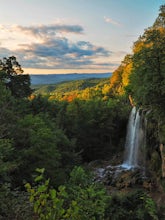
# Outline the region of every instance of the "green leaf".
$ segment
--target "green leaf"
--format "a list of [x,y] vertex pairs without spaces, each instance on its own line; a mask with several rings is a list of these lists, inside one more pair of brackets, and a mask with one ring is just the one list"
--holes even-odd
[[34,180],[35,182],[39,182],[44,178],[42,177],[44,176],[41,175],[37,176]]
[[37,172],[41,174],[43,174],[45,172],[45,168],[36,168],[36,172]]

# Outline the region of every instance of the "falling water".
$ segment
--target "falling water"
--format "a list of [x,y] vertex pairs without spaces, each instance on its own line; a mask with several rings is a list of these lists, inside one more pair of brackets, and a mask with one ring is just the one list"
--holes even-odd
[[130,114],[128,123],[126,139],[125,148],[124,160],[123,164],[122,164],[115,166],[108,165],[108,166],[100,168],[96,168],[95,173],[96,174],[95,181],[103,182],[108,181],[108,185],[110,180],[113,185],[119,176],[120,179],[120,175],[123,171],[129,170],[133,170],[137,168],[141,171],[141,179],[146,178],[145,163],[145,153],[146,139],[147,121],[146,116],[149,112],[150,111],[146,112],[146,110],[142,110],[140,111],[135,108],[134,106]]
[[142,166],[143,160],[143,155],[141,149],[143,147],[144,143],[144,139],[145,133],[142,127],[142,119],[139,113],[139,110],[136,110],[136,107],[133,107],[132,111],[131,111],[128,124],[126,140],[125,147],[125,157],[124,162],[122,165],[123,168],[130,169],[136,168]]
[[116,180],[121,173],[126,170],[133,170],[137,167],[141,172],[142,170],[141,175],[142,178],[146,178],[145,165],[145,153],[146,139],[147,121],[146,116],[150,111],[146,112],[146,110],[140,111],[135,109],[137,108],[135,107],[134,106],[130,114],[128,123],[126,139],[125,148],[124,160],[123,164],[115,166],[110,165],[103,168],[96,169],[96,181],[105,181],[107,177],[108,183],[108,185],[111,178],[111,183],[114,184]]

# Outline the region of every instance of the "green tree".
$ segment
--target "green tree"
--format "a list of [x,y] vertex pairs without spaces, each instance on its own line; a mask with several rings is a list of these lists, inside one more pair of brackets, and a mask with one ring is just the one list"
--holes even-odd
[[33,171],[38,167],[45,166],[50,177],[56,175],[53,173],[57,172],[57,167],[59,166],[60,154],[57,148],[56,135],[56,131],[53,131],[49,125],[38,115],[34,116],[28,113],[24,118],[20,118],[17,122],[15,129],[17,132],[13,131],[12,138],[13,136],[13,142],[15,150],[15,156],[13,157],[15,161],[17,161],[18,166],[16,170],[12,173],[13,181],[17,186],[22,184],[22,181],[26,179],[30,181]]
[[149,195],[145,192],[141,190],[135,190],[133,191],[128,193],[122,194],[124,193],[115,193],[110,197],[109,198],[108,205],[106,211],[106,218],[104,219],[111,220],[121,220],[125,219],[132,220],[142,220],[140,219],[147,220],[158,220],[159,218],[156,204],[155,203]]
[[[80,152],[82,157],[84,161],[89,161],[99,159],[105,159],[106,157],[110,158],[113,153],[117,152],[122,145],[121,142],[125,136],[125,126],[126,128],[128,110],[127,106],[123,100],[117,99],[111,99],[107,102],[102,100],[90,100],[86,101],[82,100],[75,100],[68,104],[65,115],[65,126],[64,124],[66,135],[70,138],[76,138],[76,148],[77,152]],[[117,132],[118,138],[116,135]]]
[[5,86],[0,82],[0,172],[1,180],[4,184],[5,181],[9,181],[9,174],[16,166],[12,159],[13,151],[14,151],[13,142],[11,136],[12,131],[14,128],[17,116],[14,111],[15,100],[14,99],[11,95],[10,91],[6,90]]
[[159,27],[163,28],[161,27],[165,28],[165,5],[161,5],[163,6],[160,6],[160,11],[159,9],[160,12],[153,25],[154,28],[159,28]]
[[0,82],[0,138],[9,138],[9,134],[11,133],[11,130],[13,126],[13,124],[15,120],[14,108],[15,102],[14,98],[11,95],[10,91],[6,90],[5,86]]
[[71,203],[71,201],[75,201],[78,207],[79,211],[79,220],[89,220],[87,219],[96,220],[100,220],[104,219],[105,209],[107,204],[106,204],[108,196],[106,192],[104,187],[97,183],[93,181],[92,175],[91,175],[85,171],[82,167],[75,167],[72,171],[70,175],[70,178],[67,185],[66,186],[66,192],[67,190],[69,196],[68,199]]
[[[17,124],[16,124],[11,136],[13,140],[14,152],[17,153],[13,156],[13,160],[17,161],[18,167],[11,175],[13,178],[13,182],[16,186],[21,185],[23,180],[31,181],[32,175],[34,170],[38,167],[45,167],[48,176],[54,181],[54,177],[56,176],[55,182],[51,182],[51,184],[57,184],[55,185],[63,184],[67,178],[71,170],[75,164],[79,163],[79,156],[75,152],[75,141],[68,138],[65,134],[63,130],[57,127],[55,121],[51,118],[45,113],[36,115],[28,114],[23,117],[18,119]],[[28,169],[25,168],[28,167]]]
[[27,97],[32,93],[32,89],[30,87],[30,76],[27,74],[23,74],[23,70],[22,70],[21,66],[16,59],[16,57],[12,56],[8,58],[2,58],[4,59],[0,60],[0,79],[5,85],[11,92],[12,95],[17,98],[22,98]]
[[0,174],[1,182],[4,183],[6,182],[4,181],[10,182],[10,180],[9,173],[17,167],[16,163],[15,163],[12,161],[12,157],[14,149],[13,149],[11,140],[7,139],[0,139]]
[[43,175],[44,169],[37,169],[39,175],[35,178],[35,182],[39,183],[36,187],[32,187],[28,182],[25,186],[30,194],[30,201],[33,203],[34,211],[37,215],[37,219],[46,220],[46,219],[51,220],[60,220],[64,219],[73,220],[89,220],[87,219],[96,220],[100,220],[104,219],[104,214],[106,205],[107,197],[105,189],[100,187],[97,183],[93,183],[92,179],[88,176],[84,169],[80,167],[75,167],[71,173],[69,181],[67,185],[63,186],[59,186],[57,190],[53,188],[50,188],[49,184],[49,180],[43,181]]

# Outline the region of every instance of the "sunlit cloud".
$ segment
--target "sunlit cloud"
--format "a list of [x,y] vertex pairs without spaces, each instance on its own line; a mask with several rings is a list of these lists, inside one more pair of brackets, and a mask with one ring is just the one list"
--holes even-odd
[[[105,61],[99,61],[106,59],[111,56],[112,52],[102,46],[98,46],[88,41],[73,41],[70,34],[83,34],[84,30],[82,26],[78,25],[72,25],[62,24],[58,23],[60,24],[45,25],[19,26],[21,25],[3,26],[0,32],[6,32],[7,37],[9,32],[12,33],[12,40],[9,36],[4,43],[3,48],[0,44],[0,51],[1,57],[12,55],[16,56],[21,65],[25,68],[38,69],[56,69],[54,70],[63,69],[90,69],[95,68],[100,69],[104,69],[115,66],[117,64],[110,63],[109,60]],[[14,47],[10,46],[14,43]],[[4,33],[3,37],[6,35]],[[58,33],[62,33],[61,35]]]
[[[105,57],[110,55],[110,52],[102,47],[98,47],[89,42],[81,41],[74,43],[70,41],[66,38],[60,38],[58,37],[54,39],[50,39],[46,41],[42,44],[38,44],[34,43],[29,45],[30,44],[23,44],[21,49],[15,50],[14,52],[19,56],[23,63],[26,68],[30,65],[31,68],[34,68],[34,65],[37,68],[46,68],[44,67],[51,68],[67,68],[71,67],[72,68],[76,68],[90,65],[94,62],[93,60],[98,57]],[[34,58],[37,57],[37,59]]]
[[122,24],[120,22],[116,21],[109,17],[104,16],[104,21],[107,23],[109,23],[116,26],[122,26]]

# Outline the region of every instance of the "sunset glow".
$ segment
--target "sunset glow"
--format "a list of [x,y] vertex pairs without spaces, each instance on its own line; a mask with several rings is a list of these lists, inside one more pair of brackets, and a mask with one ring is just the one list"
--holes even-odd
[[3,1],[0,0],[1,5],[0,22],[0,52],[1,58],[14,55],[22,66],[26,73],[33,74],[43,73],[47,74],[52,73],[90,73],[111,72],[116,69],[126,54],[130,53],[134,41],[143,33],[144,29],[152,24],[157,14],[160,5],[163,4],[163,0],[151,1],[134,0],[136,1],[126,0],[113,1],[105,0],[101,1],[97,0],[90,1],[74,0],[53,0],[42,1],[35,0],[26,1],[16,0],[13,2],[9,0]]

